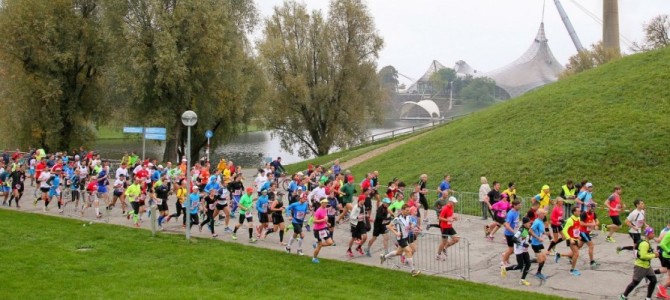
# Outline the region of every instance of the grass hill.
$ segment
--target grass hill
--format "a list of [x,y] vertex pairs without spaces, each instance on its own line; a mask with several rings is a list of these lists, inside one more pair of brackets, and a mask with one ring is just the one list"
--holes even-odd
[[506,289],[464,281],[431,276],[412,277],[406,272],[323,259],[319,265],[312,264],[309,256],[288,255],[282,252],[207,239],[193,239],[189,244],[182,235],[161,234],[152,238],[149,231],[104,224],[88,224],[82,221],[0,210],[0,226],[6,230],[0,237],[0,251],[3,255],[3,266],[0,270],[0,299],[250,299],[312,299],[316,298],[339,299],[366,298],[405,299],[419,295],[426,299],[436,299],[447,293],[457,299],[560,299],[559,297]]
[[479,176],[486,176],[490,181],[516,182],[519,194],[529,196],[536,194],[543,184],[549,184],[556,195],[567,179],[578,181],[586,179],[594,183],[594,198],[601,203],[610,194],[614,184],[623,186],[623,199],[630,207],[634,198],[642,198],[651,206],[660,206],[667,202],[664,198],[664,182],[670,168],[670,48],[663,50],[629,56],[549,85],[520,97],[475,113],[471,117],[460,119],[424,135],[415,141],[408,143],[353,167],[352,171],[359,178],[367,171],[380,170],[382,184],[397,176],[407,182],[415,182],[421,173],[429,174],[429,188],[436,188],[445,173],[452,174],[452,187],[459,191],[478,192]]
[[480,176],[485,176],[491,181],[516,182],[520,195],[535,195],[543,184],[550,184],[556,194],[567,179],[592,181],[595,186],[594,197],[601,202],[609,195],[614,184],[624,187],[623,200],[630,204],[634,198],[643,198],[651,205],[659,206],[665,203],[664,183],[670,169],[670,48],[663,50],[629,56],[594,69],[565,79],[522,96],[476,113],[471,117],[461,119],[354,167],[352,171],[360,176],[365,171],[379,170],[385,181],[395,176],[413,182],[423,173],[429,173],[431,186],[437,186],[446,172],[452,175],[452,186],[459,191],[478,191]]

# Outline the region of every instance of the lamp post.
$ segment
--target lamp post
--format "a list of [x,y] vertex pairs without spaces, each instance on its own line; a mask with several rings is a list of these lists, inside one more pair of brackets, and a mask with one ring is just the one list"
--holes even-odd
[[190,239],[191,217],[190,210],[192,205],[190,197],[191,189],[191,176],[190,172],[191,154],[191,127],[197,123],[197,114],[190,110],[183,112],[181,118],[182,122],[187,128],[187,141],[186,146],[187,164],[186,181],[188,193],[188,196],[186,200],[187,207],[185,211],[186,223],[186,240]]

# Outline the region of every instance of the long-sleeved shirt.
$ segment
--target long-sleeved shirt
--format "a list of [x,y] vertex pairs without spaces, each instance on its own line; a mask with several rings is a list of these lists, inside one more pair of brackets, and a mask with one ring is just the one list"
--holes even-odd
[[265,194],[258,197],[256,205],[256,210],[261,213],[266,213],[267,211],[268,205],[269,199],[268,201],[268,196]]
[[637,248],[639,257],[635,260],[635,265],[646,269],[650,268],[650,261],[654,258],[656,257],[655,254],[651,248],[649,242],[645,240],[643,240],[638,244]]

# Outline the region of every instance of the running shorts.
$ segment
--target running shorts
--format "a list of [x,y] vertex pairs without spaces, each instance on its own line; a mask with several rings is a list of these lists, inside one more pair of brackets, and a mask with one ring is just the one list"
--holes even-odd
[[508,247],[513,247],[514,245],[514,236],[512,236],[504,235],[506,240],[506,243]]
[[585,232],[580,232],[580,235],[582,242],[586,243],[591,242],[592,239],[591,238],[589,233]]
[[610,216],[611,219],[613,223],[614,224],[621,227],[622,223],[619,216]]
[[388,229],[387,228],[385,225],[379,223],[375,223],[374,226],[373,231],[373,235],[374,237],[378,237],[379,235],[386,234]]
[[552,223],[551,228],[553,233],[558,233],[560,234],[563,228],[561,225],[553,225]]
[[532,245],[531,243],[532,250],[533,248],[534,253],[538,254],[541,253],[544,248],[543,244],[537,245]]
[[403,238],[398,240],[397,239],[399,247],[402,248],[406,248],[409,244],[408,240],[407,238]]
[[443,239],[448,239],[446,238],[452,237],[457,235],[456,231],[452,228],[441,228],[441,234]]

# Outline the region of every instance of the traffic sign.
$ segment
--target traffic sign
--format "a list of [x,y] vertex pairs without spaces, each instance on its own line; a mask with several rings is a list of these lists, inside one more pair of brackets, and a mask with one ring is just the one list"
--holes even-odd
[[166,135],[166,128],[158,128],[152,127],[148,127],[146,128],[145,129],[145,133],[150,134],[159,134]]
[[158,134],[150,133],[146,133],[145,135],[145,139],[150,140],[158,140],[165,141],[166,139],[166,135],[164,134]]
[[212,138],[213,136],[213,132],[211,130],[207,130],[205,133],[205,137],[208,139]]
[[124,127],[123,130],[124,133],[133,133],[137,134],[138,133],[142,133],[143,131],[143,127]]

